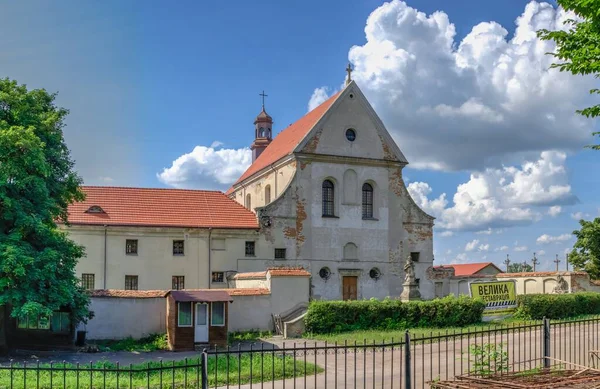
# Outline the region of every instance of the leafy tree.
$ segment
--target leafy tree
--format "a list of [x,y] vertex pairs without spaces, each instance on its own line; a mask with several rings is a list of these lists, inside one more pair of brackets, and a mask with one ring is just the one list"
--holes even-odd
[[[538,31],[538,36],[544,40],[553,40],[556,44],[556,52],[551,54],[561,62],[554,63],[551,67],[570,72],[575,75],[584,75],[591,74],[600,79],[600,0],[557,0],[558,4],[566,10],[574,12],[577,16],[578,20],[572,19],[566,20],[565,24],[571,27],[566,31],[550,31],[545,29]],[[600,117],[600,104],[576,111],[587,117]],[[600,89],[591,89],[589,94],[600,94]],[[600,144],[587,147],[600,150]],[[594,132],[593,135],[600,135],[600,132]]]
[[54,311],[64,307],[72,309],[74,322],[85,321],[91,316],[88,310],[89,299],[75,275],[74,270],[77,261],[84,253],[84,249],[68,239],[66,233],[58,229],[57,222],[67,222],[67,207],[71,202],[83,200],[84,196],[80,189],[81,179],[73,170],[74,165],[63,137],[64,119],[69,112],[55,105],[56,94],[50,94],[44,90],[29,90],[15,81],[0,78],[0,306],[10,305],[13,318],[37,315],[49,316]]
[[510,263],[508,267],[508,272],[511,273],[531,272],[534,270],[533,269],[531,265],[527,263]]
[[589,273],[591,278],[596,279],[600,278],[600,218],[596,218],[592,221],[580,220],[581,229],[573,232],[577,239],[574,245],[573,249],[569,255],[569,261],[573,266],[575,270],[583,270]]

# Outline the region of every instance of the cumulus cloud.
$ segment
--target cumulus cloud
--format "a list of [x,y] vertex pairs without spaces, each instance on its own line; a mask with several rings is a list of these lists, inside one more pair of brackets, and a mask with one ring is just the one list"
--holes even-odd
[[465,251],[469,252],[472,251],[476,248],[477,244],[479,244],[479,240],[476,239],[472,241],[467,243],[465,247]]
[[546,254],[545,250],[539,250],[537,253],[538,256],[542,256]]
[[[394,0],[380,6],[368,17],[365,29],[366,43],[352,47],[348,56],[354,66],[353,77],[375,108],[413,166],[447,170],[479,170],[491,166],[498,167],[501,161],[553,149],[564,150],[577,149],[590,140],[590,133],[594,122],[577,115],[574,110],[590,105],[593,98],[586,91],[600,83],[592,77],[577,77],[549,68],[554,58],[546,54],[556,49],[553,42],[539,40],[535,32],[542,28],[564,28],[562,22],[573,16],[546,3],[530,2],[516,21],[516,31],[510,39],[507,29],[494,21],[479,23],[460,41],[455,40],[456,31],[447,14],[441,11],[427,15],[401,1]],[[557,188],[549,194],[555,196],[562,188]],[[546,201],[544,195],[539,201]]]
[[553,217],[557,216],[562,211],[562,207],[560,206],[550,206],[548,210],[548,214]]
[[537,238],[536,243],[539,244],[560,243],[568,240],[571,239],[572,235],[570,234],[562,234],[558,236],[552,236],[547,234],[543,234]]
[[454,232],[452,231],[444,231],[440,233],[440,236],[443,237],[450,237],[454,235]]
[[519,252],[527,251],[528,249],[528,247],[526,246],[516,246],[515,248],[514,246],[514,251]]
[[579,221],[579,220],[588,218],[591,216],[587,213],[579,212],[574,212],[576,213],[571,213],[571,215],[570,215],[572,219]]
[[158,179],[164,184],[178,188],[225,189],[239,178],[251,163],[252,156],[250,148],[232,149],[218,148],[223,144],[220,142],[213,142],[212,147],[201,146],[197,146],[189,153],[182,155],[173,162],[171,167],[164,168],[163,171],[157,174]]
[[558,151],[546,151],[541,153],[537,161],[525,162],[520,166],[511,166],[499,168],[488,168],[483,171],[471,173],[469,181],[458,186],[452,200],[453,204],[449,207],[445,192],[434,199],[427,198],[433,189],[425,182],[413,182],[408,185],[408,190],[415,201],[427,212],[438,218],[437,225],[444,229],[471,230],[486,233],[493,228],[525,225],[541,218],[542,214],[533,207],[558,204],[572,204],[577,198],[572,194],[565,166],[566,154]]
[[331,96],[330,89],[329,87],[324,86],[315,89],[309,100],[308,107],[308,111],[311,111],[325,101]]
[[509,247],[505,245],[504,245],[500,247],[497,247],[494,251],[498,252],[499,251],[508,251],[509,249]]
[[475,232],[476,234],[483,235],[481,234],[486,235],[491,235],[493,232],[494,231],[490,228],[488,228],[488,229]]
[[478,251],[488,251],[490,247],[490,245],[488,244],[482,244],[478,247]]

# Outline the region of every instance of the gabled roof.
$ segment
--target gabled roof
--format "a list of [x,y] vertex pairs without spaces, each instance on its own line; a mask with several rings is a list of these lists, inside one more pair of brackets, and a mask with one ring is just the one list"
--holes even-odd
[[456,264],[436,266],[436,268],[453,268],[455,272],[455,276],[469,276],[474,275],[481,271],[485,268],[489,266],[493,266],[500,273],[503,271],[497,267],[494,263],[490,262],[485,262],[483,263]]
[[334,95],[317,107],[279,133],[268,146],[247,170],[242,175],[236,182],[234,186],[238,183],[241,182],[284,157],[292,153],[296,147],[317,123],[341,93],[341,91]]
[[87,198],[83,201],[71,204],[68,209],[69,214],[68,221],[74,225],[105,225],[205,228],[258,229],[258,224],[255,214],[248,210],[219,191],[143,188],[82,186]]

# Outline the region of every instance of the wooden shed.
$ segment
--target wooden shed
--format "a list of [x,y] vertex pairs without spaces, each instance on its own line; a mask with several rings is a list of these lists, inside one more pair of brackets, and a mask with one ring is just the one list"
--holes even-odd
[[172,290],[167,295],[167,328],[169,348],[174,351],[194,350],[195,346],[199,344],[216,345],[226,345],[228,340],[229,310],[228,303],[234,301],[225,290]]

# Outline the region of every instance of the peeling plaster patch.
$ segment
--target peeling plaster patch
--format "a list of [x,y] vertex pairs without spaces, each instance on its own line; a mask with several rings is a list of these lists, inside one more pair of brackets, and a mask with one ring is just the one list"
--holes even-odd
[[320,137],[323,131],[322,127],[321,129],[317,130],[314,136],[309,140],[305,146],[302,151],[308,153],[315,153],[317,147],[320,140]]
[[433,231],[431,226],[423,225],[419,225],[408,223],[404,223],[404,227],[409,234],[416,237],[417,241],[425,241],[433,239]]
[[303,170],[311,163],[309,162],[300,161],[300,169]]
[[383,136],[379,134],[379,136],[381,143],[384,155],[384,160],[396,161],[398,160],[394,154],[391,150],[388,143],[384,140]]
[[296,224],[295,228],[293,227],[286,226],[283,230],[284,235],[286,238],[295,239],[296,245],[296,258],[300,256],[301,248],[305,240],[305,236],[303,234],[303,224],[307,217],[305,199],[300,200],[297,191],[299,189],[296,189],[296,193],[294,197],[296,201]]
[[389,177],[389,185],[391,190],[400,198],[403,194],[404,183],[402,177],[402,172],[401,168],[395,168],[391,173]]

